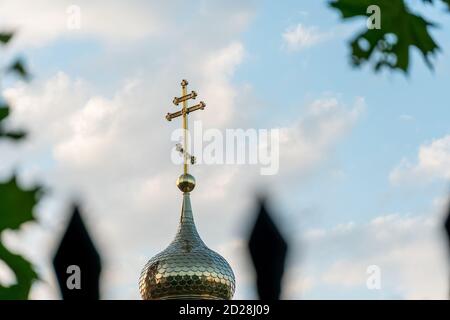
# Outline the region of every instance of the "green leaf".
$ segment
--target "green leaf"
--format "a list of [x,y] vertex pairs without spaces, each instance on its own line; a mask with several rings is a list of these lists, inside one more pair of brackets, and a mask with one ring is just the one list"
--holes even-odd
[[34,220],[33,209],[40,197],[41,192],[39,187],[36,187],[29,190],[22,190],[17,184],[15,176],[13,176],[9,181],[0,183],[0,233],[6,229],[17,230],[23,223]]
[[0,300],[23,300],[28,298],[30,290],[34,281],[38,279],[38,276],[33,267],[31,263],[19,255],[11,253],[8,249],[4,247],[0,241],[0,260],[4,261],[10,269],[14,272],[16,279],[16,283],[8,287],[0,285]]
[[366,10],[370,5],[375,4],[376,0],[372,1],[368,0],[355,1],[343,0],[337,0],[329,2],[330,6],[340,11],[342,15],[342,18],[349,18],[362,15],[366,15]]
[[0,32],[0,43],[4,45],[8,43],[11,39],[13,36],[13,32]]
[[15,62],[10,65],[7,70],[10,72],[12,72],[20,76],[22,79],[27,80],[28,80],[30,76],[27,70],[23,61],[19,58],[20,59],[15,60]]
[[26,132],[21,130],[6,131],[2,131],[1,127],[0,130],[0,138],[5,138],[13,140],[20,140],[26,137]]
[[9,107],[2,107],[4,106],[0,107],[0,122],[6,118],[7,118],[10,112],[10,111]]
[[413,14],[406,5],[403,0],[335,0],[328,3],[331,7],[337,9],[341,14],[343,19],[347,19],[355,17],[361,17],[368,18],[367,12],[367,8],[372,5],[377,5],[380,9],[381,29],[370,29],[366,28],[351,40],[350,44],[352,61],[353,66],[359,66],[371,62],[375,71],[386,68],[408,72],[410,65],[410,48],[415,48],[419,50],[422,55],[427,66],[432,68],[430,57],[436,53],[440,49],[430,34],[428,29],[435,25],[428,21],[421,16]]
[[442,0],[447,6],[447,8],[450,12],[450,0]]
[[2,121],[8,117],[10,113],[10,110],[8,106],[0,106],[0,139],[3,138],[14,140],[20,140],[26,137],[26,132],[22,130],[8,130],[8,131],[3,128],[1,122]]
[[[0,300],[9,299],[27,299],[32,285],[38,276],[34,269],[33,265],[23,257],[8,250],[1,241],[1,235],[4,230],[18,230],[24,223],[35,220],[33,210],[42,193],[40,187],[36,187],[28,189],[22,189],[17,183],[14,175],[9,181],[0,182],[0,260],[5,262],[8,267],[14,272],[16,279],[16,283],[7,287],[0,284]],[[0,102],[0,138],[7,138],[15,140],[21,139],[25,136],[25,132],[18,130],[5,130],[2,122],[10,115],[10,108],[2,99]],[[29,80],[29,75],[22,60],[17,58],[7,69],[6,72],[14,73],[25,80]],[[14,33],[0,32],[0,44],[6,45],[11,39]]]
[[[41,194],[39,186],[29,190],[25,190],[19,187],[14,176],[9,181],[0,183],[0,233],[6,229],[15,230],[19,229],[22,224],[34,220],[33,210]],[[31,263],[19,255],[11,253],[0,241],[0,259],[5,262],[10,269],[14,272],[17,281],[14,285],[7,287],[0,285],[0,300],[5,299],[27,299],[30,290],[33,283],[38,277]]]
[[[441,0],[443,3],[447,5],[447,9],[450,10],[450,0]],[[434,0],[423,0],[424,3],[428,3],[432,4]]]

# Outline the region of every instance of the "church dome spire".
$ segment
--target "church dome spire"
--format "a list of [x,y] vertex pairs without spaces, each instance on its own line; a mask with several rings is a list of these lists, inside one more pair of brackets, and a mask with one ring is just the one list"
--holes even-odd
[[[144,300],[165,299],[232,299],[235,289],[235,278],[232,270],[227,261],[220,255],[207,247],[198,234],[194,221],[190,198],[190,192],[195,188],[195,178],[188,173],[188,158],[193,165],[195,158],[188,154],[185,134],[184,147],[176,146],[185,158],[184,173],[177,179],[177,186],[183,193],[183,198],[181,214],[177,232],[174,239],[167,248],[149,260],[142,271],[139,283],[140,294]],[[183,115],[183,128],[187,130],[187,113],[206,107],[203,102],[196,106],[187,108],[187,99],[195,99],[197,93],[186,94],[187,80],[182,81],[183,97],[173,99],[175,104],[183,101],[183,107],[182,111],[166,115],[168,121],[180,115]]]
[[231,299],[235,289],[235,281],[232,269],[224,258],[206,246],[198,234],[193,217],[189,193],[184,193],[180,221],[175,238],[167,248],[148,261],[142,272],[140,280],[140,291],[142,298],[146,300],[163,299]]

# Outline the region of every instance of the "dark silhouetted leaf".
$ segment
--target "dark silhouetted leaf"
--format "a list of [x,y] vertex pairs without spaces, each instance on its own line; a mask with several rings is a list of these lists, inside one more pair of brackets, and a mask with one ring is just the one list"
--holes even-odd
[[447,9],[450,10],[450,0],[441,0],[447,5]]
[[7,229],[18,230],[23,223],[34,220],[33,209],[35,205],[40,197],[40,188],[38,187],[28,190],[21,189],[17,184],[16,178],[12,177],[8,182],[0,183],[0,232]]
[[16,279],[16,283],[8,287],[0,285],[0,300],[6,300],[4,299],[15,300],[22,300],[27,299],[32,285],[34,281],[38,279],[38,277],[31,263],[19,255],[14,254],[10,252],[5,248],[0,241],[0,260],[4,261],[10,269],[14,272]]
[[279,299],[281,291],[281,283],[284,271],[285,262],[288,245],[267,211],[264,199],[260,199],[259,207],[255,224],[251,233],[248,245],[250,253],[255,269],[257,277],[257,288],[260,299],[264,299],[274,300]]
[[[101,260],[82,219],[78,206],[75,205],[66,231],[61,241],[53,262],[62,296],[64,300],[78,299],[95,300],[99,299],[99,279],[101,271]],[[71,266],[76,266],[80,268],[81,272],[81,289],[69,288],[67,284],[68,277],[72,274],[67,270]]]
[[352,62],[353,66],[359,66],[371,61],[375,71],[385,68],[407,72],[410,65],[410,48],[416,47],[421,53],[428,67],[432,68],[430,57],[436,53],[439,49],[437,44],[430,35],[429,28],[435,25],[422,17],[411,12],[403,0],[334,0],[329,3],[331,7],[340,11],[343,19],[347,19],[355,17],[363,17],[367,19],[367,8],[372,5],[376,5],[380,7],[381,15],[381,29],[366,29],[360,33],[350,42]]
[[[0,184],[0,237],[2,231],[7,229],[16,230],[24,223],[34,220],[33,209],[37,202],[40,196],[40,188],[35,188],[28,190],[21,189],[17,184],[15,176],[8,181]],[[17,281],[14,285],[7,287],[0,285],[0,299],[27,299],[33,281],[38,278],[31,264],[25,259],[19,255],[14,254],[8,251],[0,241],[0,260],[4,261],[10,269],[14,272]]]
[[10,112],[10,110],[8,106],[0,106],[0,138],[5,138],[15,140],[20,140],[26,137],[26,132],[22,130],[7,130],[3,128],[1,121],[5,119],[9,116]]
[[13,37],[13,33],[11,32],[0,32],[0,43],[4,45],[8,43],[12,38]]
[[26,132],[24,131],[18,130],[2,132],[0,128],[0,138],[6,138],[14,140],[20,140],[26,137]]
[[[438,0],[438,2],[442,2],[447,5],[447,9],[450,10],[450,0]],[[432,0],[422,0],[423,2],[432,4],[433,3],[436,1]]]
[[0,106],[0,122],[8,117],[10,112],[9,107],[5,106]]
[[[33,210],[37,202],[41,195],[41,188],[37,187],[27,190],[20,188],[17,183],[16,179],[14,176],[8,181],[4,182],[0,182],[0,260],[4,262],[11,270],[15,274],[16,281],[12,286],[7,286],[0,284],[0,300],[7,299],[27,299],[33,283],[38,277],[31,263],[23,257],[8,250],[1,241],[3,230],[16,230],[20,228],[22,224],[34,220]],[[4,128],[4,120],[10,115],[10,107],[0,98],[0,138],[6,138],[16,140],[23,138],[26,132],[19,130],[8,130]],[[22,60],[18,59],[6,69],[6,72],[13,73],[19,76],[23,79],[28,79],[29,75]],[[10,41],[13,36],[13,32],[0,32],[0,44],[5,45]]]
[[13,64],[12,63],[8,69],[9,72],[12,72],[16,74],[25,80],[28,80],[30,76],[25,66],[23,61],[21,59],[17,59]]

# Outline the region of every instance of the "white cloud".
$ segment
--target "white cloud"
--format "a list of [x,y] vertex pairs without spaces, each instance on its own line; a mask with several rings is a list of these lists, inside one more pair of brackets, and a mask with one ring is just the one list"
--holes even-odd
[[[176,229],[179,193],[173,185],[179,169],[170,164],[170,125],[163,121],[168,98],[167,92],[172,92],[173,83],[149,90],[142,80],[127,81],[112,97],[98,96],[82,80],[72,80],[63,73],[59,73],[45,83],[11,88],[4,93],[14,105],[13,121],[29,129],[31,139],[23,144],[16,159],[21,159],[24,174],[42,179],[52,188],[51,198],[60,202],[69,199],[73,193],[81,195],[100,246],[109,261],[105,270],[105,298],[138,298],[135,281],[143,264],[142,257],[150,257],[166,246]],[[236,249],[218,249],[228,256],[231,251],[230,260],[240,281],[238,296],[244,298],[254,295],[249,273],[241,263],[246,248],[235,243],[242,236],[236,233],[236,227],[249,218],[244,215],[252,201],[253,187],[261,178],[256,170],[241,167],[202,166],[201,170],[193,169],[199,183],[192,196],[199,229],[206,242],[213,248],[228,242]],[[282,151],[292,163],[286,166],[291,176],[305,173],[321,164],[321,160],[354,124],[363,108],[363,101],[358,99],[353,107],[347,108],[334,98],[324,98],[314,102],[306,108],[306,113],[293,128],[284,128],[289,133]],[[226,93],[234,96],[238,94],[229,82],[242,53],[242,46],[234,43],[218,51],[218,58],[211,69],[223,71],[227,76],[218,78],[213,73],[210,83],[220,82],[224,85],[209,91],[209,95],[220,97]],[[30,235],[25,235],[23,250],[28,251],[36,245],[53,248],[57,239],[53,236],[61,230],[62,224],[56,224],[51,234],[43,232],[41,243]],[[47,262],[47,256],[38,259],[49,287],[41,283],[36,290],[50,299],[50,288],[55,288]],[[45,205],[39,210],[44,230],[57,217],[61,222],[62,213]],[[236,98],[222,106],[232,115],[237,107]],[[234,117],[222,118],[217,123],[231,125]],[[35,163],[36,156],[45,155],[43,163]],[[210,197],[210,189],[216,190],[219,197]],[[221,202],[221,213],[217,214],[217,202]],[[286,174],[275,177],[281,183]],[[167,219],[167,212],[173,212],[173,219]],[[153,108],[148,106],[148,101],[156,101]],[[293,145],[296,154],[289,153]],[[306,158],[304,152],[312,155]]]
[[[5,0],[0,3],[0,12],[1,28],[6,29],[12,29],[18,31],[14,41],[18,47],[27,46],[42,47],[54,41],[62,39],[92,39],[108,44],[113,48],[123,50],[123,46],[133,44],[140,45],[142,41],[166,39],[174,41],[176,45],[182,44],[189,48],[188,37],[203,37],[205,42],[213,43],[233,36],[247,26],[253,16],[254,2],[243,3],[236,1],[218,1],[212,4],[202,1],[195,3],[189,3],[178,0],[167,2],[159,2],[132,0],[126,2],[118,1],[100,1],[96,2],[84,0],[74,2],[70,0],[61,0],[56,2],[51,0],[37,0],[25,4],[14,0]],[[214,27],[215,36],[211,37],[212,33],[202,32],[188,36],[178,43],[174,40],[183,34],[180,30],[186,30],[186,12],[188,16],[189,26],[202,30],[220,20],[221,27]],[[73,12],[70,8],[75,7],[79,8],[80,16],[80,28],[72,29],[68,27],[72,20]]]
[[[302,290],[300,282],[295,290],[291,288],[292,294],[289,298],[334,298],[359,299],[363,298],[380,299],[445,299],[448,290],[447,255],[442,225],[445,206],[439,200],[439,207],[433,206],[430,213],[416,215],[394,214],[378,216],[368,223],[350,223],[326,229],[306,231],[302,239],[302,246],[305,252],[300,263],[300,271],[303,277],[311,280],[307,290]],[[373,264],[381,268],[381,290],[369,290],[366,286],[366,282],[369,276],[366,269]]]
[[415,118],[411,115],[407,114],[403,114],[399,116],[400,120],[407,122],[415,121],[414,120]]
[[211,107],[221,112],[215,113],[207,113],[201,117],[209,126],[214,127],[222,126],[230,121],[233,114],[233,107],[237,93],[230,80],[238,65],[242,63],[245,51],[243,45],[238,42],[234,42],[219,51],[209,55],[204,62],[204,66],[201,68],[203,77],[205,80],[202,86],[202,99],[213,102]]
[[[103,297],[108,298],[138,298],[137,279],[144,262],[166,246],[175,232],[180,208],[180,193],[173,184],[180,170],[170,162],[170,133],[178,124],[165,122],[164,115],[173,107],[170,101],[174,95],[179,95],[179,80],[187,76],[191,86],[207,104],[207,109],[191,117],[204,120],[204,127],[229,128],[238,123],[256,127],[251,112],[259,112],[247,106],[252,91],[232,83],[235,71],[245,59],[245,46],[237,40],[253,13],[252,7],[226,1],[214,5],[204,2],[196,9],[203,19],[194,16],[187,20],[183,19],[183,33],[172,32],[172,28],[162,30],[148,26],[149,33],[134,35],[149,24],[165,20],[168,8],[163,7],[153,12],[160,20],[141,21],[142,7],[126,10],[118,4],[104,12],[96,12],[88,2],[80,4],[83,13],[88,19],[91,14],[107,21],[96,21],[101,25],[84,30],[85,35],[109,41],[112,47],[121,49],[122,45],[113,42],[115,37],[131,40],[152,35],[150,48],[128,52],[125,57],[114,51],[100,61],[116,69],[122,60],[132,71],[134,67],[144,71],[133,75],[109,94],[98,94],[101,83],[90,83],[82,79],[74,79],[62,71],[46,81],[11,87],[5,93],[14,108],[11,121],[30,130],[30,139],[13,149],[2,145],[2,169],[19,166],[21,177],[29,181],[36,179],[47,183],[51,192],[37,211],[41,223],[9,238],[19,251],[26,253],[38,266],[43,279],[33,292],[33,297],[56,298],[56,287],[49,262],[64,223],[66,202],[75,195],[83,199],[86,217],[105,259]],[[248,209],[252,203],[255,185],[266,185],[268,181],[259,176],[259,168],[251,170],[247,167],[202,166],[193,170],[198,182],[192,198],[196,220],[200,233],[210,247],[223,253],[233,266],[239,281],[236,297],[246,298],[252,296],[250,273],[246,268],[241,226],[249,219]],[[287,176],[302,175],[319,166],[355,123],[364,107],[363,99],[357,99],[353,106],[345,106],[336,98],[325,97],[311,103],[292,125],[284,127],[281,155],[285,172],[272,178],[281,182]],[[24,44],[33,44],[34,38],[41,46],[64,36],[65,3],[53,6],[42,0],[40,10],[36,11],[36,22],[23,18],[23,38]],[[125,29],[116,34],[117,21],[123,21]],[[163,23],[171,23],[176,30],[177,23],[172,17]],[[10,9],[21,10],[14,2],[8,2]],[[213,33],[205,29],[205,25],[213,26]],[[155,43],[158,32],[164,32]],[[24,14],[33,7],[24,8]],[[211,197],[211,189],[217,194]]]
[[403,182],[416,183],[430,182],[430,181],[442,179],[450,180],[450,135],[447,135],[441,138],[433,140],[431,143],[423,144],[419,147],[416,163],[411,163],[408,159],[403,159],[399,165],[391,171],[389,178],[392,184],[398,184]]
[[[2,1],[0,15],[3,28],[12,28],[18,31],[15,41],[21,46],[45,46],[47,43],[64,37],[78,39],[89,37],[117,44],[130,41],[135,41],[158,36],[163,28],[169,28],[166,17],[170,14],[171,5],[162,6],[149,3],[136,2],[137,6],[122,2],[103,2],[81,1],[76,2],[65,0],[56,2],[47,0],[39,0],[30,2],[25,5],[17,1],[11,0],[9,1]],[[75,5],[80,11],[80,29],[69,29],[68,24],[74,13],[68,9]]]
[[316,100],[307,106],[305,114],[290,127],[281,128],[280,137],[280,152],[281,156],[280,163],[282,170],[290,173],[294,172],[306,172],[319,163],[323,162],[329,153],[339,141],[349,132],[366,108],[365,102],[363,98],[357,98],[351,107],[346,106],[335,97],[324,97]]
[[306,48],[311,47],[325,40],[329,37],[329,33],[321,32],[317,27],[311,26],[305,26],[300,23],[295,26],[288,27],[282,35],[283,43],[287,50],[292,51],[298,51]]
[[283,279],[282,284],[282,290],[281,299],[299,299],[305,296],[309,291],[315,287],[316,283],[316,278],[309,276],[304,276],[302,267],[293,267],[286,273]]
[[368,265],[361,263],[355,263],[355,261],[347,262],[348,261],[337,260],[326,270],[322,276],[322,282],[326,284],[348,287],[360,285],[364,284],[366,280],[366,269]]
[[[180,170],[170,162],[170,151],[174,144],[170,140],[170,132],[178,127],[178,123],[167,123],[163,116],[173,108],[172,97],[179,94],[179,81],[187,76],[191,86],[207,104],[207,112],[201,113],[211,126],[222,127],[233,121],[239,89],[231,83],[234,72],[244,57],[245,48],[235,39],[251,18],[252,6],[226,1],[212,5],[189,6],[192,10],[201,12],[203,20],[195,16],[182,22],[185,33],[172,33],[170,28],[164,28],[157,44],[153,43],[143,61],[141,49],[122,55],[120,49],[124,43],[111,41],[110,46],[116,49],[101,61],[114,69],[124,58],[131,71],[136,66],[147,71],[132,76],[111,94],[98,94],[98,85],[71,78],[61,71],[46,82],[33,82],[29,85],[19,84],[4,91],[14,109],[11,122],[28,129],[31,137],[18,146],[2,145],[2,173],[19,166],[22,180],[44,182],[52,190],[38,211],[40,224],[15,235],[10,241],[37,264],[44,281],[40,282],[33,291],[32,297],[57,298],[56,287],[50,266],[51,256],[64,223],[65,209],[53,203],[66,203],[75,196],[83,200],[86,216],[105,259],[103,297],[108,298],[138,298],[137,279],[146,260],[164,248],[175,233],[181,198],[174,182]],[[196,214],[198,226],[206,242],[213,248],[229,239],[234,239],[236,215],[224,214],[217,217],[217,200],[206,197],[209,186],[228,180],[219,168],[205,168],[195,176],[200,182],[192,199]],[[36,10],[37,20],[52,24],[33,27],[33,22],[11,12],[22,10],[13,2],[9,2],[9,13],[18,22],[23,22],[23,41],[33,38],[42,46],[65,35],[62,27],[52,25],[65,23],[59,15],[65,16],[65,6],[42,2],[42,10]],[[112,15],[113,23],[109,26],[87,29],[85,36],[94,36],[107,41],[116,34],[118,21],[131,24],[130,34],[145,29],[132,14],[138,11],[148,19],[152,20],[143,7],[127,3],[126,7],[113,9],[104,14]],[[151,13],[175,27],[178,22],[173,11],[171,20],[165,17],[167,7],[159,6]],[[244,201],[221,206],[221,210],[234,213]],[[83,16],[92,14],[90,3],[81,4]],[[203,27],[218,20],[224,21],[211,32]],[[107,18],[98,11],[98,18]],[[172,212],[171,219],[167,219],[167,212]],[[23,9],[24,15],[31,8],[27,7]],[[44,246],[46,251],[35,249]],[[138,36],[146,37],[145,31]],[[128,36],[118,33],[119,38]],[[186,34],[191,35],[187,41]]]

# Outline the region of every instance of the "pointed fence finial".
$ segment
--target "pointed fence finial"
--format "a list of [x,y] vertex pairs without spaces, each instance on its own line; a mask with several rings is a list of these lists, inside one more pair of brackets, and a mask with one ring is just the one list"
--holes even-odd
[[79,207],[75,204],[72,209],[72,214],[67,228],[63,236],[54,258],[53,263],[63,300],[99,300],[99,279],[101,271],[101,259],[88,232],[82,219]]
[[281,283],[284,271],[286,257],[287,253],[288,245],[280,231],[272,219],[266,207],[266,199],[260,198],[256,221],[250,236],[248,245],[251,257],[255,268],[256,274],[258,295],[261,300],[275,300],[279,299],[281,291]]

